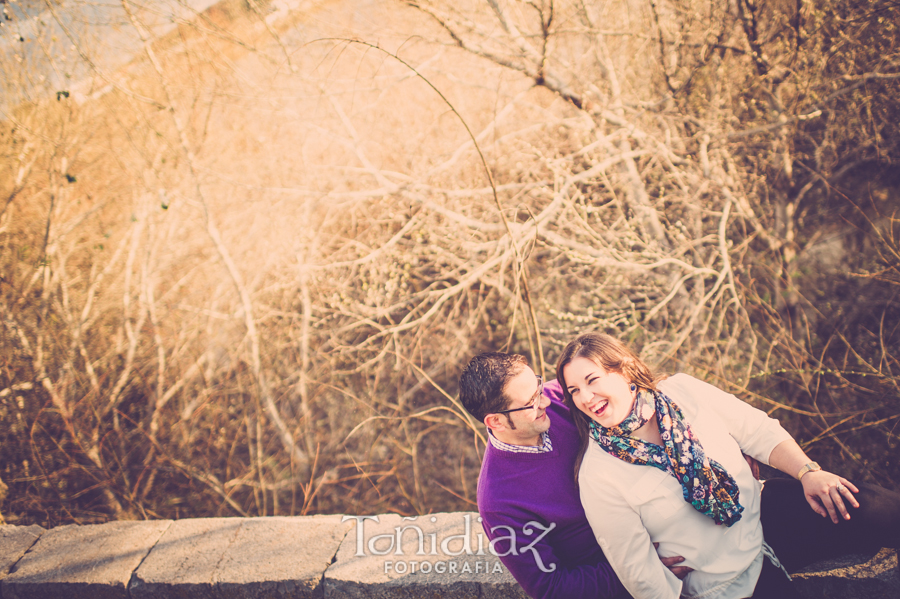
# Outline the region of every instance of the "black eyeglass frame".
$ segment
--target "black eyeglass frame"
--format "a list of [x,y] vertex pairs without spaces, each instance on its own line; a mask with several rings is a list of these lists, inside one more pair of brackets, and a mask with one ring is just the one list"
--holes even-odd
[[535,375],[538,382],[538,388],[536,392],[532,397],[527,405],[523,407],[494,412],[498,414],[508,414],[519,411],[530,410],[535,410],[535,406],[539,405],[542,394],[544,384],[542,375]]

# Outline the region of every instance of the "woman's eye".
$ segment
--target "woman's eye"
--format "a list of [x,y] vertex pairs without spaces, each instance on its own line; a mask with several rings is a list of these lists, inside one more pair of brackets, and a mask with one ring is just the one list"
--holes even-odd
[[598,377],[592,377],[588,382],[589,385],[594,383],[595,382],[600,378]]

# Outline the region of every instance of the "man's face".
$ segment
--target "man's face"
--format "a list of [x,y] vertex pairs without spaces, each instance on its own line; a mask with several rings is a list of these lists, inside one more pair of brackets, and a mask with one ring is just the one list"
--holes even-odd
[[[540,434],[548,430],[550,426],[550,419],[545,409],[551,404],[549,398],[541,395],[535,399],[537,409],[522,410],[498,416],[505,426],[504,436],[513,438],[515,444],[528,445],[539,443]],[[538,390],[539,385],[537,377],[530,367],[525,366],[520,373],[510,379],[504,389],[506,395],[510,400],[506,409],[514,409],[531,405],[531,402]]]

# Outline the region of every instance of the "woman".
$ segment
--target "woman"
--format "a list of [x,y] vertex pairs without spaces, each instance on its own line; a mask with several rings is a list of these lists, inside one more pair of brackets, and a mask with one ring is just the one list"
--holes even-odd
[[[657,380],[646,365],[617,339],[589,332],[566,346],[557,365],[557,376],[576,421],[583,449],[575,468],[585,512],[598,541],[623,584],[636,599],[695,598],[724,599],[796,597],[787,572],[829,556],[900,544],[900,495],[871,485],[857,485],[814,464],[777,421],[720,389],[684,374]],[[755,479],[742,452],[799,480],[769,480],[764,487]],[[653,544],[659,543],[659,555],[681,555],[693,570],[682,582],[662,565]]]

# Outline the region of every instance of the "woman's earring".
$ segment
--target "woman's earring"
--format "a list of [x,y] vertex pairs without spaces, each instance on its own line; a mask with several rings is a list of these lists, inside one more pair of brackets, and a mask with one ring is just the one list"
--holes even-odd
[[636,385],[632,383],[630,386],[630,389],[632,393],[635,393],[637,388],[636,389]]

